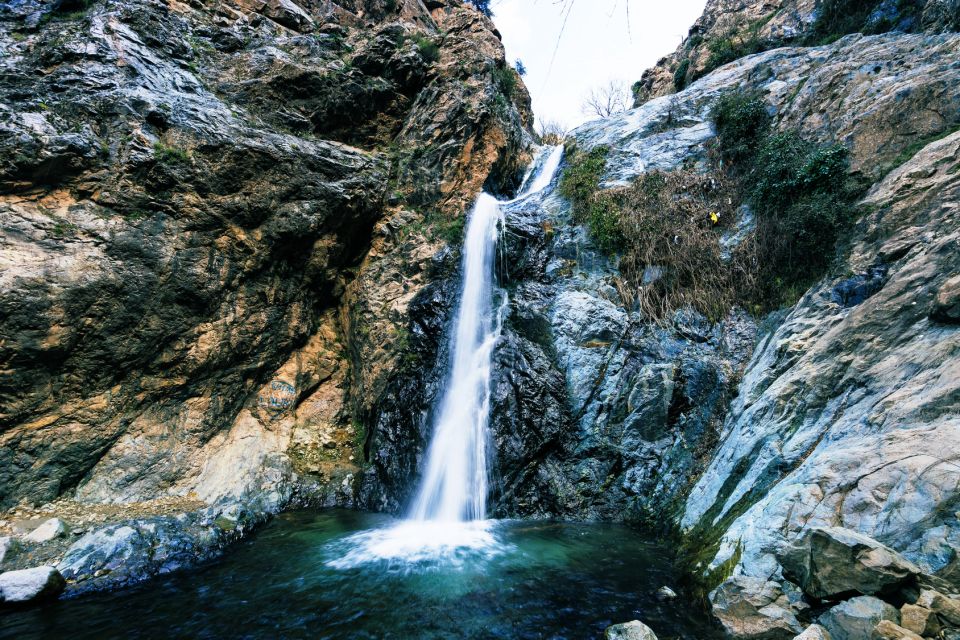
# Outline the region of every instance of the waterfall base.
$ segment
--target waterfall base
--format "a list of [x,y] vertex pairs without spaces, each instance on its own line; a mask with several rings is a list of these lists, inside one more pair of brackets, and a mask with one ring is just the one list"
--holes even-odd
[[336,557],[325,562],[331,568],[344,569],[385,562],[403,571],[419,571],[442,564],[456,566],[468,561],[489,558],[509,551],[512,546],[498,540],[497,529],[502,523],[490,520],[462,522],[456,521],[425,521],[407,520],[393,526],[363,531],[333,542],[327,547]]
[[[460,549],[453,562],[429,560],[419,564],[393,560],[399,544],[379,548],[383,559],[341,568],[333,567],[359,535],[390,532],[408,525],[383,515],[338,511],[281,514],[216,564],[160,577],[129,591],[93,595],[75,600],[58,601],[34,609],[5,612],[0,629],[0,640],[91,640],[105,638],[209,638],[353,640],[359,638],[398,638],[422,640],[472,638],[515,640],[542,638],[600,638],[608,625],[641,618],[662,638],[709,640],[724,637],[707,622],[706,614],[682,598],[662,603],[654,594],[663,585],[675,587],[678,577],[669,561],[670,550],[623,526],[512,521],[477,525],[474,529],[415,531],[419,548],[422,534],[439,548]],[[490,539],[510,553],[487,553]],[[464,552],[473,535],[477,546]]]

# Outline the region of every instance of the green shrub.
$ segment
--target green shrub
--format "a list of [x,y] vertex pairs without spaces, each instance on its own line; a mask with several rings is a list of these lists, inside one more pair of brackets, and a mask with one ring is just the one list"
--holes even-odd
[[154,158],[161,163],[170,165],[190,163],[191,158],[190,152],[185,149],[165,144],[159,141],[154,144]]
[[710,54],[703,70],[696,77],[701,77],[726,64],[745,56],[760,52],[765,48],[763,42],[754,35],[750,35],[742,39],[734,36],[708,41],[707,45]]
[[687,85],[687,76],[690,65],[690,60],[685,58],[679,64],[674,73],[673,81],[675,90],[678,91],[682,91]]
[[598,189],[606,164],[609,148],[605,146],[599,146],[589,151],[580,150],[575,144],[568,144],[566,151],[566,161],[559,185],[559,192],[573,204],[575,218],[582,217],[579,212],[584,211]]
[[420,35],[414,36],[413,40],[417,47],[421,56],[429,63],[436,63],[440,58],[440,49],[438,45],[430,39]]
[[771,119],[762,100],[754,93],[736,92],[724,95],[718,101],[711,114],[718,135],[717,144],[721,157],[731,162],[741,185],[740,192],[756,213],[757,228],[752,240],[739,248],[742,264],[753,263],[757,267],[738,284],[744,302],[755,309],[762,310],[792,303],[798,294],[824,273],[834,258],[837,242],[853,218],[856,200],[862,192],[862,186],[850,177],[848,150],[842,145],[821,146],[803,139],[794,131],[771,133]]
[[495,66],[492,71],[493,80],[495,84],[500,90],[509,100],[513,99],[517,86],[517,75],[515,70],[510,67],[506,66]]
[[[822,0],[818,8],[817,16],[805,41],[807,45],[826,44],[832,42],[845,35],[853,33],[877,34],[892,30],[899,24],[911,18],[916,19],[921,12],[925,3],[920,0],[898,0],[892,17],[887,17],[892,8],[880,6],[886,4],[881,0]],[[881,9],[879,18],[877,18],[877,9]]]
[[753,155],[766,135],[771,122],[765,103],[756,93],[730,92],[721,96],[712,109],[711,118],[715,126],[720,152],[724,159],[735,162],[743,160]]
[[836,242],[852,218],[852,204],[861,191],[848,178],[849,162],[847,149],[841,145],[822,147],[802,139],[795,131],[769,136],[756,155],[750,175],[749,201],[758,214],[758,235],[761,264],[772,267],[775,273],[769,273],[786,285],[802,285],[820,276],[833,259]]

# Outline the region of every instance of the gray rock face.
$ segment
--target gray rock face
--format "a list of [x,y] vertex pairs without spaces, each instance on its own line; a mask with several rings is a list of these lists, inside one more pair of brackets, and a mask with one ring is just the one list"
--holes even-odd
[[[892,589],[918,571],[956,580],[960,522],[953,506],[958,498],[960,434],[956,403],[960,382],[956,324],[952,318],[960,253],[955,250],[960,234],[956,204],[960,197],[960,133],[930,143],[912,157],[899,131],[908,130],[914,146],[952,131],[954,118],[929,117],[929,110],[953,114],[960,110],[960,35],[851,35],[826,46],[782,48],[735,60],[672,96],[658,97],[629,112],[585,125],[573,133],[580,148],[609,145],[605,185],[622,185],[648,169],[672,169],[684,163],[705,166],[706,144],[713,135],[706,120],[716,95],[735,88],[760,92],[778,128],[797,130],[803,137],[824,143],[841,142],[850,149],[853,168],[877,182],[866,197],[843,275],[832,275],[810,289],[793,308],[767,319],[733,401],[713,414],[726,416],[716,437],[719,449],[706,455],[707,467],[687,494],[680,523],[692,540],[721,538],[719,551],[704,572],[704,577],[738,556],[733,575],[757,578],[758,589],[782,576],[777,553],[811,527],[841,527],[869,537],[903,557],[869,549],[845,587],[817,588],[808,578],[827,566],[793,574],[817,594],[840,588],[859,593],[853,582],[862,581],[864,591]],[[597,367],[584,359],[577,361],[581,387]],[[669,464],[652,472],[669,477]],[[942,85],[941,73],[956,79]]]
[[42,543],[64,536],[67,532],[67,528],[61,520],[57,518],[51,518],[42,523],[23,538],[30,542],[43,544]]
[[715,326],[693,313],[678,313],[669,326],[651,326],[619,294],[616,265],[596,250],[587,234],[571,221],[569,205],[549,188],[542,196],[512,205],[506,210],[505,256],[500,279],[511,295],[502,340],[494,352],[491,428],[496,446],[496,513],[503,515],[557,515],[593,519],[643,521],[675,504],[709,447],[738,371],[750,353],[755,325],[743,314],[734,314]]
[[911,581],[921,572],[920,568],[891,549],[864,535],[838,527],[818,527],[807,531],[777,555],[785,577],[799,585],[804,592],[814,598],[823,599],[835,599],[852,594],[873,595],[895,591],[899,587]]
[[[949,131],[951,120],[927,116],[929,107],[953,114],[960,108],[960,71],[954,63],[960,51],[960,36],[887,34],[879,36],[848,36],[830,45],[810,48],[782,48],[738,59],[703,78],[676,95],[660,97],[623,114],[585,124],[572,133],[582,148],[609,145],[606,185],[624,184],[645,170],[674,168],[684,161],[702,161],[706,150],[703,143],[714,136],[707,116],[718,94],[734,89],[759,91],[778,118],[778,126],[798,128],[805,137],[822,142],[840,141],[850,148],[853,168],[878,179],[911,143]],[[909,137],[896,134],[902,129],[914,132]]]
[[[676,51],[660,60],[655,67],[648,69],[633,87],[637,106],[655,97],[674,93],[679,80],[681,85],[701,76],[709,69],[730,59],[721,56],[739,55],[730,50],[739,49],[746,53],[776,48],[808,40],[818,41],[829,35],[833,37],[856,31],[865,33],[898,32],[948,32],[960,30],[960,4],[955,0],[919,0],[908,5],[877,0],[842,6],[844,18],[826,27],[829,33],[815,30],[817,18],[827,6],[811,0],[709,0],[702,15],[689,30],[688,36]],[[857,11],[867,11],[856,22]]]
[[65,580],[54,567],[44,566],[34,568],[0,573],[0,602],[20,604],[55,598],[64,590]]
[[605,640],[657,640],[657,636],[650,628],[640,621],[635,620],[630,622],[611,626],[606,629],[604,635]]
[[877,210],[862,220],[865,231],[851,252],[850,269],[857,273],[880,261],[889,265],[889,275],[881,290],[854,307],[844,307],[829,298],[835,281],[827,280],[810,291],[756,350],[722,432],[720,450],[691,492],[683,519],[684,527],[711,526],[723,517],[729,520],[714,567],[741,549],[741,569],[749,575],[768,576],[780,569],[775,554],[787,542],[813,526],[841,526],[867,535],[899,552],[927,573],[946,572],[957,550],[958,521],[953,509],[942,508],[957,498],[960,428],[954,403],[959,386],[956,329],[929,321],[928,313],[941,286],[960,266],[954,244],[960,236],[960,223],[953,204],[960,198],[958,163],[960,135],[956,134],[930,145],[874,187],[864,202]]
[[877,598],[870,596],[859,596],[836,605],[818,619],[819,623],[828,630],[833,640],[865,640],[871,637],[875,628],[880,621],[885,620],[899,623],[899,613],[894,607]]
[[735,576],[721,584],[710,596],[714,614],[732,637],[757,640],[791,640],[804,628],[792,611],[788,599],[781,588],[776,582],[745,576]]

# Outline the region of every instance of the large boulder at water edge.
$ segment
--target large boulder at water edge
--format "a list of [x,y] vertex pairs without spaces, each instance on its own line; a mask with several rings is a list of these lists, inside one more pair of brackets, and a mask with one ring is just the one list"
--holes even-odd
[[785,577],[797,583],[806,594],[815,598],[832,598],[857,593],[868,595],[890,592],[910,581],[921,573],[921,569],[895,551],[864,535],[839,527],[812,528],[778,555]]
[[728,632],[735,637],[757,640],[787,640],[795,637],[803,628],[795,616],[790,610],[787,598],[779,584],[759,578],[737,575],[726,581],[710,594],[714,613]]
[[44,566],[28,569],[0,573],[0,602],[9,603],[25,603],[54,598],[62,592],[65,586],[65,582],[62,576],[54,567]]
[[650,628],[640,621],[635,620],[630,622],[615,625],[608,627],[605,631],[605,640],[657,640],[657,636]]

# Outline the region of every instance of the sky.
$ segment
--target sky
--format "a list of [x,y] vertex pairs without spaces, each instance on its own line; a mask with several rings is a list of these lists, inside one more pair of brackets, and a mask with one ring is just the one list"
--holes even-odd
[[[539,121],[558,121],[571,128],[589,119],[581,110],[584,99],[592,88],[608,84],[611,80],[622,81],[627,88],[640,78],[642,72],[679,45],[693,23],[702,12],[706,0],[519,0],[495,0],[491,3],[495,22],[502,36],[509,61],[521,59],[528,72],[524,79],[533,99],[533,107]],[[627,18],[627,2],[629,6],[629,26]]]

